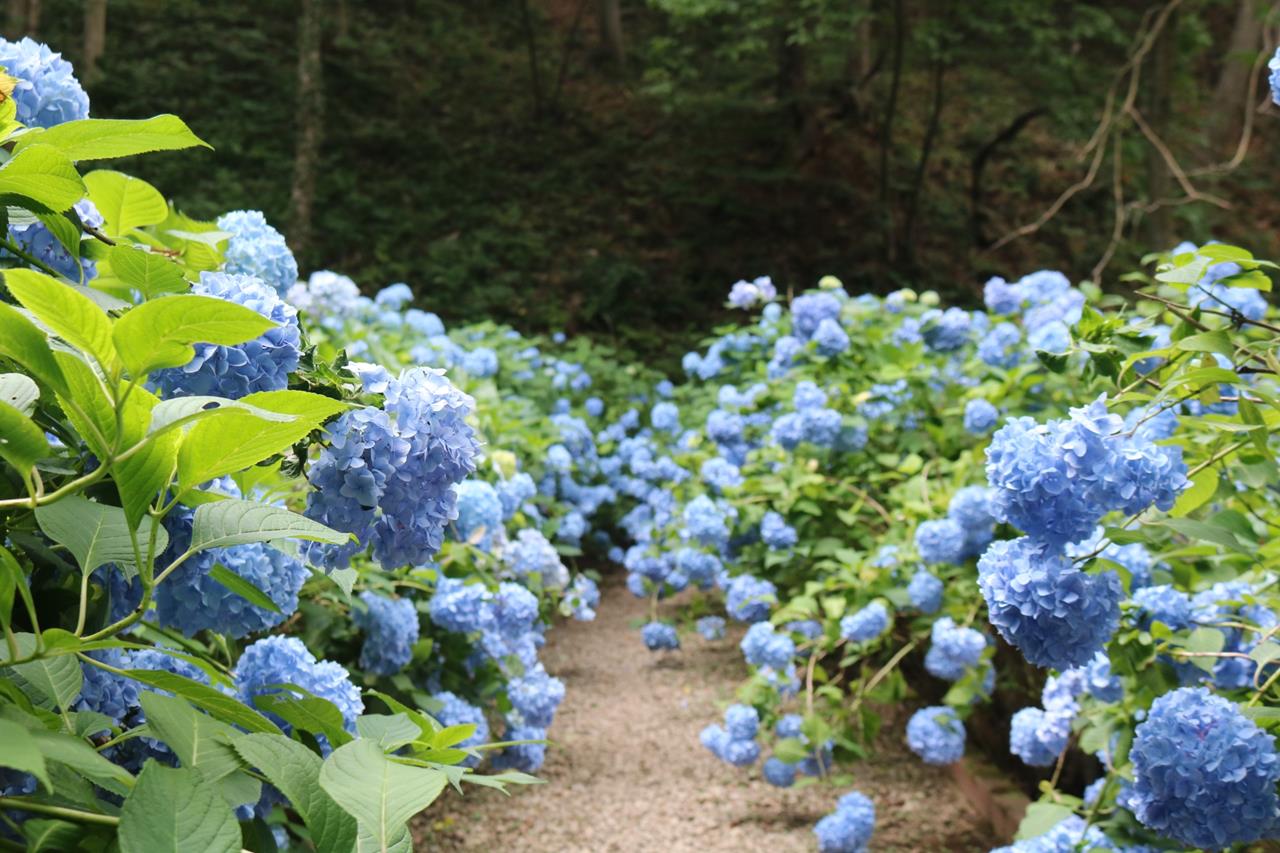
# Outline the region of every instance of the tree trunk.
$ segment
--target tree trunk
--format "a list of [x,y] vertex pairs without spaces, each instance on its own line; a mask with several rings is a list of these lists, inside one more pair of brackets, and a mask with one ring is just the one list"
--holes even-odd
[[294,253],[301,256],[309,249],[312,237],[313,208],[322,136],[324,107],[321,53],[321,25],[324,0],[300,0],[298,35],[296,145],[289,217],[289,241]]
[[902,234],[902,254],[910,264],[915,265],[915,256],[916,229],[921,194],[927,175],[928,163],[933,150],[941,124],[940,120],[944,104],[943,90],[946,67],[941,59],[936,59],[934,65],[932,77],[933,98],[927,125],[915,174],[908,198]]
[[41,5],[40,0],[9,0],[6,17],[6,29],[10,38],[16,39],[26,36],[36,36],[39,27],[41,12]]
[[1243,117],[1251,87],[1250,73],[1256,53],[1261,47],[1262,28],[1255,0],[1239,0],[1233,30],[1223,58],[1223,65],[1215,87],[1211,105],[1212,143],[1215,150],[1221,151],[1234,149],[1242,129]]
[[[1146,118],[1153,132],[1167,143],[1172,114],[1172,88],[1177,59],[1177,13],[1173,12],[1169,17],[1151,52],[1151,63],[1147,71],[1147,85],[1144,93]],[[1148,200],[1152,202],[1170,198],[1172,194],[1172,176],[1161,154],[1154,145],[1148,144],[1146,148],[1146,165]],[[1172,241],[1172,212],[1170,206],[1162,206],[1153,211],[1146,221],[1148,245],[1160,249],[1168,248]]]
[[80,66],[80,78],[87,84],[91,84],[97,77],[97,66],[105,51],[107,12],[107,0],[86,0],[84,22],[84,35],[83,54]]
[[626,55],[621,12],[621,0],[596,0],[598,23],[602,47],[618,70],[625,69]]
[[532,13],[530,7],[530,0],[522,0],[521,5],[522,24],[525,36],[530,73],[534,117],[542,116],[544,100],[539,57],[537,47],[537,34],[533,24]]
[[903,0],[893,0],[893,23],[892,72],[888,97],[881,129],[879,168],[879,191],[881,214],[883,222],[883,244],[887,261],[892,262],[895,258],[894,216],[892,206],[891,150],[893,142],[893,128],[896,112],[905,51],[905,13]]

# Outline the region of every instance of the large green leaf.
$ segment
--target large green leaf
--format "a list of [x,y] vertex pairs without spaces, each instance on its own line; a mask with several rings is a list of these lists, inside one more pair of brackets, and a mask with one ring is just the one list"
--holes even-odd
[[126,800],[121,811],[118,836],[121,853],[186,853],[191,850],[206,853],[236,853],[241,849],[242,835],[230,806],[218,795],[217,788],[203,779],[199,771],[188,768],[167,768],[153,761],[145,765],[132,792]]
[[31,206],[42,211],[60,212],[68,209],[85,195],[86,186],[71,160],[64,154],[51,147],[35,144],[20,151],[0,169],[0,202],[22,206]]
[[346,403],[308,392],[287,390],[255,393],[242,398],[241,402],[279,413],[296,416],[296,420],[287,423],[269,422],[243,412],[230,412],[220,417],[195,424],[186,435],[178,454],[178,476],[180,492],[217,477],[249,467],[287,449],[323,423],[327,418],[346,408]]
[[159,191],[145,181],[112,170],[97,170],[83,177],[89,196],[104,219],[103,231],[112,237],[118,237],[136,228],[156,224],[165,220],[168,215],[168,206]]
[[1037,802],[1029,805],[1017,831],[1015,838],[1021,840],[1035,837],[1043,834],[1056,825],[1073,814],[1071,807],[1066,805],[1047,802]]
[[335,750],[323,764],[319,778],[320,785],[342,808],[357,819],[362,833],[368,835],[376,850],[389,851],[402,843],[407,821],[432,803],[442,791],[447,781],[445,774],[437,770],[404,765],[393,761],[374,744],[365,740],[355,740]]
[[47,336],[25,316],[13,306],[0,302],[0,354],[20,364],[38,381],[58,393],[65,393],[67,385],[48,342]]
[[43,430],[18,410],[0,400],[0,458],[6,461],[26,477],[37,461],[50,455],[51,451]]
[[53,788],[46,769],[45,758],[37,744],[30,738],[26,729],[17,723],[4,719],[0,719],[0,743],[5,744],[4,749],[0,750],[0,766],[31,774],[37,778],[48,792]]
[[146,440],[142,448],[121,461],[112,463],[112,476],[117,485],[128,524],[136,528],[140,523],[149,506],[168,486],[176,468],[176,459],[180,436],[175,433],[168,432],[157,435],[148,435],[154,411],[161,403],[149,390],[139,386],[134,388],[126,399],[120,419],[121,427],[119,442],[122,452]]
[[20,373],[0,373],[0,403],[8,404],[24,415],[30,415],[34,410],[40,394],[38,385],[27,375]]
[[112,272],[124,284],[137,290],[147,299],[167,294],[184,293],[190,290],[190,284],[184,276],[181,266],[162,255],[127,245],[117,245],[110,250],[109,257]]
[[[81,496],[71,496],[36,509],[36,519],[42,531],[54,541],[67,547],[85,573],[90,572],[107,563],[137,564],[128,521],[122,508],[97,503]],[[139,546],[145,550],[153,529],[156,540],[156,553],[162,552],[168,544],[168,536],[164,528],[148,517],[138,531]]]
[[232,593],[241,597],[256,606],[278,614],[284,614],[279,606],[264,592],[252,583],[220,563],[216,563],[209,569],[209,577]]
[[[59,655],[51,657],[44,657],[25,663],[13,666],[12,670],[28,685],[36,690],[46,700],[49,706],[68,710],[78,697],[83,685],[83,675],[80,664],[74,655]],[[33,652],[36,644],[34,634],[18,632],[15,636],[20,655],[25,656]]]
[[60,350],[53,354],[65,390],[57,393],[58,400],[69,420],[94,454],[100,459],[106,459],[112,455],[116,432],[115,408],[99,375],[85,360],[75,353]]
[[209,783],[217,782],[219,790],[231,806],[257,801],[261,793],[260,782],[242,771],[243,762],[230,746],[230,739],[240,734],[235,728],[197,710],[181,698],[147,692],[140,694],[140,700],[146,715],[148,728],[173,749],[184,767],[199,769]]
[[111,323],[104,311],[90,299],[67,285],[36,271],[25,269],[12,269],[4,271],[4,282],[13,296],[41,322],[68,343],[93,357],[107,369],[115,360],[115,351],[112,341]]
[[302,695],[296,695],[292,692],[275,692],[259,694],[252,698],[258,708],[284,720],[292,727],[318,735],[324,735],[334,746],[351,741],[351,735],[344,729],[344,721],[341,711],[330,701],[304,692],[299,688],[291,686],[281,688],[292,691],[297,690]]
[[1218,489],[1219,481],[1219,474],[1215,468],[1207,468],[1196,473],[1191,479],[1190,485],[1179,497],[1170,512],[1172,517],[1183,517],[1198,508],[1211,499]]
[[134,669],[127,671],[130,677],[149,686],[178,695],[205,710],[217,719],[251,732],[282,734],[280,728],[264,716],[232,696],[227,695],[212,687],[174,673],[163,671]]
[[132,309],[116,322],[113,337],[122,361],[133,377],[142,377],[154,370],[185,365],[195,356],[193,343],[233,345],[257,338],[276,324],[249,308],[217,298],[186,293],[149,301]]
[[288,799],[306,825],[318,853],[350,853],[355,844],[357,828],[356,821],[338,806],[318,783],[322,762],[321,758],[301,744],[279,735],[249,734],[234,739],[233,746],[248,763],[258,768]]
[[128,771],[108,760],[82,739],[64,733],[45,730],[29,730],[29,735],[39,747],[47,761],[65,765],[100,786],[123,796],[127,794],[134,784],[134,778]]
[[164,114],[147,119],[139,120],[84,119],[67,122],[47,129],[35,129],[19,137],[15,148],[19,151],[36,144],[50,147],[59,151],[73,161],[84,161],[119,158],[157,151],[185,149],[198,146],[211,147],[195,135],[183,121],[174,115]]
[[61,820],[34,819],[25,821],[21,825],[21,830],[26,841],[26,853],[40,853],[44,851],[62,851],[82,849],[81,845],[85,838],[86,830],[84,825]]
[[252,501],[229,499],[199,506],[194,513],[191,548],[195,551],[256,542],[270,542],[285,539],[294,538],[338,544],[346,543],[351,537],[282,507]]
[[173,398],[159,402],[152,411],[148,433],[152,435],[177,428],[208,417],[215,417],[228,410],[234,409],[261,419],[281,423],[288,423],[297,419],[292,415],[273,412],[232,399],[213,396],[191,396]]

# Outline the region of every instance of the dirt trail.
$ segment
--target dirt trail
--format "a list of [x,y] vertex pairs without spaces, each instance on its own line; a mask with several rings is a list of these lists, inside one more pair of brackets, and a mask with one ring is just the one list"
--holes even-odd
[[[743,771],[716,760],[697,742],[700,728],[718,719],[746,671],[738,645],[740,630],[717,642],[686,635],[682,651],[655,655],[644,648],[637,629],[646,607],[615,581],[606,585],[596,622],[560,624],[551,633],[542,657],[548,670],[566,682],[567,694],[549,734],[554,743],[540,775],[549,784],[514,789],[510,798],[491,790],[469,788],[466,798],[448,793],[415,824],[416,849],[438,851],[514,851],[518,853],[730,851],[741,853],[817,850],[811,827],[845,790],[822,785],[782,791],[763,782],[758,766]],[[992,846],[988,835],[944,770],[929,769],[890,739],[878,753],[855,768],[856,787],[875,800],[878,816],[873,851],[986,851]]]

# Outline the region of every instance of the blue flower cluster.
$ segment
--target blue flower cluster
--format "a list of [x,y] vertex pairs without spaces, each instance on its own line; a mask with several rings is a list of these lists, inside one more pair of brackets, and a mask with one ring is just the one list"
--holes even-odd
[[772,608],[777,601],[775,585],[771,582],[751,575],[740,575],[729,580],[726,590],[726,610],[731,617],[739,621],[751,623],[762,621],[767,619]]
[[[273,685],[283,684],[297,686],[317,697],[333,703],[338,709],[348,730],[354,732],[356,718],[365,710],[360,691],[351,681],[348,672],[339,664],[329,661],[318,661],[298,638],[277,635],[258,640],[245,649],[232,673],[238,699],[252,706],[254,697],[281,691]],[[274,718],[287,732],[290,727],[281,719]]]
[[857,643],[870,641],[880,636],[889,628],[890,618],[888,611],[882,602],[874,601],[856,612],[842,617],[840,624],[840,634],[843,639]]
[[89,98],[76,78],[71,64],[47,46],[28,37],[15,42],[0,38],[0,64],[6,72],[17,80],[12,96],[16,106],[16,120],[29,127],[48,128],[70,121],[88,118],[89,112]]
[[976,398],[967,402],[963,414],[963,427],[969,433],[975,435],[984,435],[994,429],[999,417],[999,410],[987,400],[980,398]]
[[875,807],[871,800],[859,792],[854,791],[844,795],[838,800],[836,809],[818,821],[814,829],[818,840],[820,853],[867,853],[875,822]]
[[204,272],[193,286],[192,293],[225,300],[251,309],[278,325],[257,338],[238,345],[196,344],[194,358],[184,366],[156,371],[151,378],[152,384],[162,397],[212,395],[237,399],[256,392],[282,390],[288,386],[288,374],[296,369],[299,361],[300,333],[296,311],[259,278],[249,275]]
[[777,290],[769,276],[757,277],[753,282],[741,280],[732,285],[728,298],[729,304],[735,308],[746,310],[761,304],[772,302],[777,296]]
[[645,645],[650,651],[673,650],[679,649],[680,645],[679,637],[675,627],[662,622],[652,621],[642,627],[642,638]]
[[948,765],[960,760],[964,754],[966,735],[963,723],[952,708],[945,706],[933,706],[918,710],[907,723],[906,736],[909,748],[926,763],[934,765]]
[[409,598],[389,598],[366,590],[360,597],[366,609],[352,609],[353,622],[367,635],[360,654],[359,663],[361,668],[378,675],[390,676],[402,670],[412,658],[412,648],[419,638],[419,624],[416,608]]
[[500,496],[493,486],[482,480],[467,479],[456,486],[457,517],[455,523],[458,540],[476,545],[484,551],[491,550],[496,538],[500,536],[503,529],[503,506]]
[[224,272],[252,276],[262,280],[283,297],[298,281],[298,265],[282,234],[269,224],[262,212],[254,210],[238,210],[224,214],[216,220],[218,229],[230,234],[224,254],[225,258]]
[[[84,283],[96,277],[97,269],[94,261],[68,249],[41,220],[34,220],[27,222],[14,222],[9,225],[9,236],[17,246],[30,255],[43,262],[63,277],[73,282]],[[85,226],[97,228],[103,224],[103,218],[91,200],[86,198],[76,203],[72,210]],[[5,251],[2,255],[6,257],[10,254]]]
[[[431,699],[440,706],[431,712],[431,716],[444,726],[453,726],[472,725],[476,727],[473,734],[454,745],[459,749],[466,749],[480,745],[489,741],[490,731],[488,722],[482,710],[451,692],[443,691],[432,695]],[[480,762],[479,755],[471,755],[461,762],[463,766],[474,767]]]
[[742,639],[740,647],[748,664],[759,667],[769,667],[776,670],[785,670],[796,655],[796,644],[789,634],[777,631],[773,625],[765,620],[752,624]]
[[724,726],[712,724],[704,728],[700,734],[700,742],[719,759],[737,767],[746,767],[755,763],[760,755],[760,746],[756,741],[759,725],[759,715],[754,707],[743,705],[732,705],[725,711]]
[[1130,752],[1135,780],[1126,804],[1143,825],[1191,847],[1218,849],[1274,836],[1280,817],[1280,799],[1275,788],[1280,780],[1280,762],[1273,737],[1263,731],[1233,703],[1202,688],[1180,688],[1157,698],[1145,720],[1138,725]]
[[938,611],[941,607],[944,595],[944,583],[926,569],[922,568],[914,573],[907,587],[907,591],[910,602],[913,607],[925,614],[932,614]]
[[951,617],[942,617],[934,622],[931,629],[931,644],[925,658],[925,667],[935,677],[949,681],[955,681],[961,678],[968,669],[978,664],[987,645],[986,637],[974,628],[957,626]]
[[760,528],[761,538],[770,549],[779,550],[787,550],[795,546],[798,540],[798,536],[795,528],[787,524],[782,515],[774,511],[768,511],[763,517]]
[[308,494],[306,515],[331,527],[357,535],[358,543],[339,546],[308,543],[305,553],[312,562],[330,569],[344,568],[358,549],[371,543],[375,557],[385,569],[426,563],[441,547],[445,525],[456,517],[456,493],[453,487],[473,472],[479,446],[471,426],[465,422],[474,402],[439,373],[423,368],[410,368],[389,384],[383,410],[367,408],[345,412],[328,430],[330,442],[307,473],[314,490]]

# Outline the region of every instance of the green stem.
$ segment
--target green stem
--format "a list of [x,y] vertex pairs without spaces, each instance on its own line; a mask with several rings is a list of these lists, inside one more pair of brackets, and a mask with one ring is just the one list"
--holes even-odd
[[10,808],[58,817],[80,822],[116,826],[120,823],[120,819],[114,816],[58,806],[48,805],[13,797],[0,797],[0,808]]
[[24,262],[61,281],[65,281],[64,277],[54,268],[28,253],[11,240],[0,238],[0,247]]

